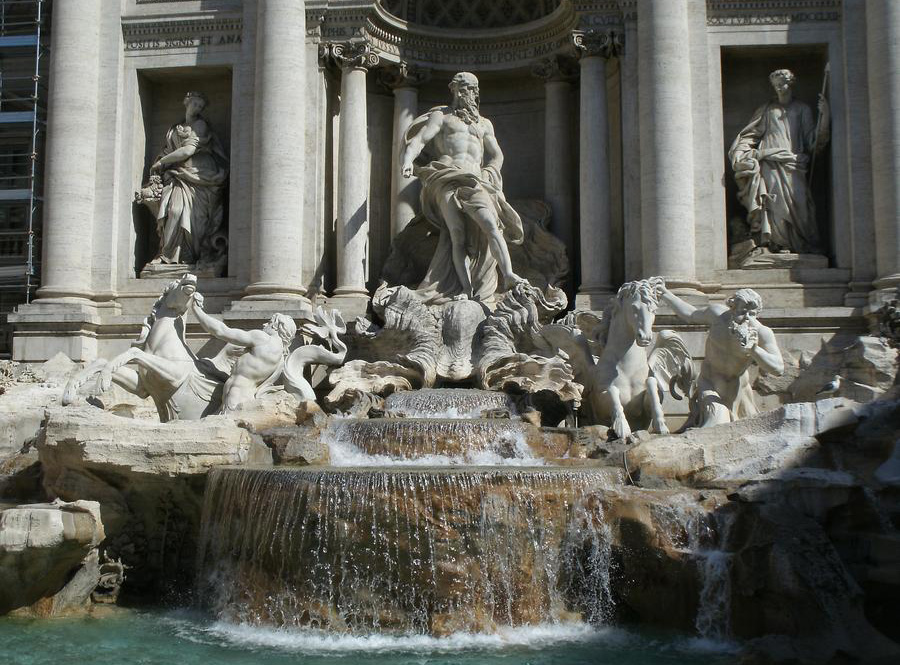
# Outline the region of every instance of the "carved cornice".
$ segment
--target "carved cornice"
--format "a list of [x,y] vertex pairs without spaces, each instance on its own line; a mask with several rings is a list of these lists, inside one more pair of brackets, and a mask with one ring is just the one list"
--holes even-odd
[[320,45],[320,57],[333,62],[342,69],[362,69],[367,70],[380,64],[380,56],[367,40],[351,40],[343,42],[331,42]]
[[841,17],[841,0],[707,0],[707,24],[711,26],[770,25],[788,24],[815,21],[838,21]]
[[125,51],[130,53],[152,51],[185,49],[196,50],[212,48],[241,48],[243,26],[242,17],[238,15],[223,15],[218,13],[212,16],[189,16],[162,20],[157,17],[122,18],[122,27]]
[[607,59],[618,56],[623,51],[623,41],[622,34],[611,29],[603,32],[589,31],[573,31],[572,36],[573,45],[581,57],[592,57],[597,56]]
[[[308,38],[314,41],[340,42],[366,38],[378,52],[383,61],[408,63],[448,70],[465,67],[484,70],[529,67],[535,60],[553,55],[571,53],[573,44],[571,30],[602,34],[613,29],[621,40],[626,24],[633,25],[638,13],[638,0],[565,0],[551,13],[530,23],[484,30],[461,30],[423,26],[401,20],[386,11],[374,0],[306,0]],[[706,0],[708,26],[784,25],[800,22],[841,20],[841,0]]]
[[390,65],[383,67],[378,70],[378,79],[381,84],[391,89],[416,87],[428,81],[431,77],[431,71],[427,69],[411,65],[405,61],[401,61],[395,65]]
[[[482,69],[502,69],[532,65],[534,59],[566,51],[570,46],[570,33],[578,19],[569,2],[563,2],[554,12],[540,19],[522,25],[488,30],[452,30],[412,25],[394,17],[375,4],[367,17],[365,31],[372,43],[385,58],[396,61],[403,60],[440,69],[467,67]],[[331,16],[329,12],[325,34],[330,30]]]
[[557,55],[553,55],[539,61],[532,66],[531,71],[533,75],[546,81],[570,81],[577,77],[577,69],[570,59]]

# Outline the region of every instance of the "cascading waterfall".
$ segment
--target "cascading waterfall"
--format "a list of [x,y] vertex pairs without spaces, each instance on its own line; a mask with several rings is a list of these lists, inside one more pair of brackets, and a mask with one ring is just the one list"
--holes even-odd
[[388,417],[462,419],[481,418],[486,411],[504,411],[515,417],[516,409],[511,398],[503,392],[469,389],[421,389],[414,391],[404,391],[391,394],[385,399],[384,412]]
[[733,515],[728,513],[708,513],[696,504],[684,503],[683,498],[671,497],[668,503],[656,505],[654,509],[655,520],[675,548],[695,563],[700,588],[694,626],[700,639],[723,642],[731,637],[731,555],[725,549],[733,522]]
[[698,553],[698,567],[702,583],[695,626],[698,634],[701,638],[719,641],[724,641],[730,638],[731,632],[730,620],[731,610],[731,574],[730,565],[731,555],[720,550],[711,550]]
[[[534,450],[542,451],[541,428],[519,419],[511,398],[503,393],[471,389],[427,389],[392,394],[385,401],[384,418],[364,419],[342,419],[334,421],[324,433],[324,441],[328,446],[332,466],[365,466],[424,465],[431,466],[462,465],[511,465],[540,466],[546,462]],[[485,418],[486,413],[505,417]]]
[[580,620],[602,621],[611,609],[609,584],[610,536],[600,503],[604,491],[618,481],[618,475],[601,470],[456,468],[408,469],[268,469],[224,468],[211,471],[206,489],[199,561],[201,598],[223,619],[253,624],[305,626],[350,633],[389,632],[439,635],[462,631],[491,632],[502,627]]
[[442,465],[449,464],[472,464],[476,465],[517,463],[532,466],[544,464],[543,459],[535,456],[527,444],[527,438],[540,436],[537,428],[522,421],[505,419],[383,419],[361,420],[347,419],[333,422],[325,433],[325,440],[329,446],[332,464],[336,466],[382,466],[396,464]]
[[[726,514],[719,517],[713,526],[702,521],[700,527],[688,529],[689,547],[696,558],[699,577],[701,584],[695,627],[700,638],[722,642],[731,638],[731,554],[724,550],[732,524],[732,515]],[[715,540],[715,546],[711,547],[703,540]]]

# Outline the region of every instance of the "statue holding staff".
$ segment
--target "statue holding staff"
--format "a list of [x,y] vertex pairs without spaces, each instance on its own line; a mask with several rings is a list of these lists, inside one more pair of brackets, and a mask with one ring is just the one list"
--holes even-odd
[[738,198],[747,210],[751,234],[756,245],[774,253],[823,254],[808,177],[812,158],[827,145],[829,139],[830,111],[823,93],[819,97],[817,122],[809,105],[792,98],[796,78],[790,70],[780,69],[770,73],[769,79],[777,98],[758,108],[748,124],[740,132],[729,149],[729,157],[738,187]]

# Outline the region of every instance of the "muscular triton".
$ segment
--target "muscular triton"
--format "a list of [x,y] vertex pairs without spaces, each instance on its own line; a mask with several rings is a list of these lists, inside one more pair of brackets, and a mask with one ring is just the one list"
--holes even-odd
[[231,328],[204,311],[202,295],[195,293],[190,303],[191,309],[203,328],[214,337],[238,347],[242,347],[244,351],[238,358],[224,387],[223,407],[226,412],[233,410],[243,403],[253,399],[262,386],[272,383],[281,375],[292,342],[298,329],[292,318],[284,314],[274,314],[261,330],[243,330]]
[[726,301],[726,306],[715,304],[697,309],[665,288],[661,288],[661,296],[672,308],[677,316],[686,322],[708,326],[709,331],[695,394],[692,398],[691,411],[688,426],[707,426],[734,421],[757,413],[749,373],[750,366],[755,363],[763,374],[781,375],[784,370],[784,362],[773,331],[756,319],[763,305],[760,296],[751,289],[740,289]]
[[[513,272],[507,241],[517,244],[523,242],[522,220],[507,202],[502,192],[501,170],[503,157],[491,122],[479,114],[479,86],[477,78],[471,73],[463,72],[455,75],[449,86],[453,96],[450,106],[435,108],[415,120],[406,134],[400,169],[404,177],[418,176],[422,182],[422,204],[424,216],[450,238],[449,258],[438,250],[422,288],[430,288],[441,295],[483,299],[497,291],[495,265],[502,279],[500,291],[524,280]],[[431,161],[423,166],[415,166],[414,161],[424,153]],[[478,244],[486,244],[486,251],[482,251]]]

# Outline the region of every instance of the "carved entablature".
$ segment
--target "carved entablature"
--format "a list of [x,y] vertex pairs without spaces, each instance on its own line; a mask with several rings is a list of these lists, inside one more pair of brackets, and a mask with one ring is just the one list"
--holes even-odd
[[715,26],[777,25],[816,21],[839,21],[841,16],[841,0],[707,0],[707,25]]
[[636,0],[573,0],[572,5],[578,17],[578,29],[586,31],[602,31],[614,27],[621,26],[630,12],[632,21],[636,16]]
[[123,18],[122,25],[125,52],[129,55],[138,55],[145,52],[176,51],[237,50],[241,49],[243,24],[241,15],[216,14],[210,17],[183,19],[164,19],[143,17]]
[[[572,55],[572,31],[593,35],[617,34],[619,42],[612,47],[620,49],[625,24],[637,20],[638,0],[574,0],[512,4],[521,8],[504,19],[504,26],[482,25],[490,31],[472,30],[480,0],[455,0],[451,3],[434,3],[433,10],[415,0],[360,0],[356,3],[344,2],[337,8],[329,7],[327,0],[308,0],[307,5],[307,28],[310,39],[327,43],[367,39],[385,62],[404,62],[441,69],[469,68],[483,70],[529,67],[537,60],[555,55]],[[774,25],[813,21],[838,21],[841,15],[841,0],[707,0],[707,25]],[[487,24],[499,20],[494,4],[488,1],[489,12],[481,11]],[[467,11],[450,12],[457,5]],[[416,20],[426,15],[426,23]],[[582,55],[591,52],[580,49]]]
[[[547,15],[527,23],[499,29],[483,35],[471,30],[438,28],[409,23],[390,14],[377,2],[360,3],[355,7],[331,8],[321,1],[307,4],[307,20],[308,34],[312,39],[324,42],[341,42],[362,39],[367,39],[385,62],[398,63],[403,60],[413,66],[419,65],[441,69],[475,68],[480,69],[502,69],[530,66],[535,59],[558,53],[571,52],[571,32],[578,24],[578,17],[569,2],[562,2]],[[325,17],[317,31],[310,30],[316,17],[321,15]]]

